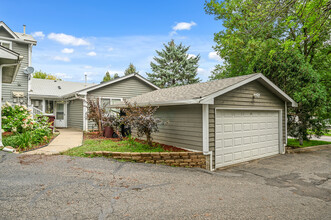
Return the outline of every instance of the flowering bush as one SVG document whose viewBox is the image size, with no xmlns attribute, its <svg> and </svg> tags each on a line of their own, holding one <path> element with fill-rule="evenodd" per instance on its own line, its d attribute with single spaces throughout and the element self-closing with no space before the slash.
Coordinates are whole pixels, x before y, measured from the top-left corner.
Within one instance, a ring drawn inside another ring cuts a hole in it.
<svg viewBox="0 0 331 220">
<path fill-rule="evenodd" d="M 2 127 L 3 131 L 7 132 L 20 133 L 37 129 L 49 129 L 50 124 L 48 122 L 48 118 L 44 116 L 38 117 L 38 119 L 37 120 L 33 119 L 29 109 L 28 110 L 26 106 L 14 105 L 13 107 L 10 103 L 6 102 L 2 107 Z"/>
</svg>

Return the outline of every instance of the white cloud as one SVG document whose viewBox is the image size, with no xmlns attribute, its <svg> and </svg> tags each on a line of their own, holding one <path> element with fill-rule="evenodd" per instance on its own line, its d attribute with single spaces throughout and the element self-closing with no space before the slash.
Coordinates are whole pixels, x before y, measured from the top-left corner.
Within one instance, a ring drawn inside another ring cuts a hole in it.
<svg viewBox="0 0 331 220">
<path fill-rule="evenodd" d="M 96 56 L 97 55 L 94 51 L 92 51 L 86 54 L 89 56 Z"/>
<path fill-rule="evenodd" d="M 69 35 L 62 33 L 52 33 L 48 35 L 48 38 L 52 40 L 56 41 L 64 45 L 80 46 L 85 45 L 89 45 L 91 44 L 87 41 L 81 38 L 77 38 L 71 35 Z"/>
<path fill-rule="evenodd" d="M 61 52 L 63 53 L 70 54 L 74 52 L 74 49 L 70 48 L 64 48 Z"/>
<path fill-rule="evenodd" d="M 91 66 L 88 65 L 84 66 L 84 69 L 91 69 L 93 67 Z"/>
<path fill-rule="evenodd" d="M 180 22 L 176 24 L 173 28 L 174 31 L 185 30 L 190 30 L 192 26 L 198 25 L 196 23 L 192 21 L 193 22 L 188 23 L 186 22 Z"/>
<path fill-rule="evenodd" d="M 188 54 L 188 58 L 195 58 L 197 56 L 193 54 Z"/>
<path fill-rule="evenodd" d="M 218 56 L 217 52 L 209 52 L 208 57 L 210 59 L 222 62 L 225 61 L 219 56 Z"/>
<path fill-rule="evenodd" d="M 44 39 L 45 35 L 42 31 L 36 31 L 38 32 L 33 32 L 31 35 L 36 38 Z"/>
<path fill-rule="evenodd" d="M 53 59 L 59 61 L 70 62 L 70 58 L 66 57 L 56 56 L 54 57 L 53 58 Z"/>
<path fill-rule="evenodd" d="M 54 74 L 57 78 L 64 79 L 72 79 L 73 77 L 65 73 L 56 73 Z"/>
<path fill-rule="evenodd" d="M 111 47 L 107 49 L 109 50 L 107 51 L 113 51 L 115 49 Z"/>
</svg>

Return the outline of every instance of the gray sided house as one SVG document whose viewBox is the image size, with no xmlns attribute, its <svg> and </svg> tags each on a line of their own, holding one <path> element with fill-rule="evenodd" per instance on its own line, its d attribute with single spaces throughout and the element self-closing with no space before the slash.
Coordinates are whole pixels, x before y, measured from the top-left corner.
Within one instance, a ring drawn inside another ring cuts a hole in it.
<svg viewBox="0 0 331 220">
<path fill-rule="evenodd" d="M 91 84 L 75 82 L 61 81 L 38 79 L 32 79 L 31 84 L 31 90 L 29 94 L 34 114 L 41 114 L 55 116 L 55 127 L 69 127 L 87 131 L 88 130 L 97 129 L 96 125 L 87 119 L 87 111 L 86 98 L 99 98 L 102 103 L 112 104 L 127 99 L 158 89 L 160 89 L 148 81 L 138 74 L 132 74 L 100 84 Z"/>
<path fill-rule="evenodd" d="M 2 86 L 2 99 L 3 103 L 8 102 L 12 104 L 29 105 L 28 100 L 29 80 L 29 76 L 23 72 L 28 66 L 31 66 L 31 61 L 32 47 L 36 45 L 36 40 L 30 35 L 23 33 L 13 32 L 4 22 L 0 21 L 0 46 L 4 47 L 16 53 L 21 57 L 20 66 L 16 74 L 15 80 L 11 84 L 3 83 Z"/>
<path fill-rule="evenodd" d="M 297 103 L 261 74 L 253 74 L 243 76 L 189 85 L 158 90 L 138 96 L 127 101 L 136 102 L 141 106 L 150 104 L 154 106 L 160 106 L 155 115 L 164 121 L 170 122 L 160 126 L 159 132 L 152 135 L 154 141 L 187 149 L 204 152 L 205 155 L 210 155 L 210 170 L 238 163 L 281 153 L 284 153 L 287 140 L 287 105 L 297 107 Z M 125 107 L 121 103 L 112 107 Z"/>
</svg>

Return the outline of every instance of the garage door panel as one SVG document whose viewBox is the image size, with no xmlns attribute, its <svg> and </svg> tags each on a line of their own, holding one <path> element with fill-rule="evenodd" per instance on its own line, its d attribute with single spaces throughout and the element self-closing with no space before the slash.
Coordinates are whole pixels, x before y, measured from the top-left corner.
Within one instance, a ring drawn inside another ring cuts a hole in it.
<svg viewBox="0 0 331 220">
<path fill-rule="evenodd" d="M 279 144 L 278 111 L 264 111 L 242 110 L 243 111 L 235 110 L 216 110 L 215 130 L 216 150 L 215 149 L 216 167 L 226 166 L 233 164 L 279 153 Z"/>
</svg>

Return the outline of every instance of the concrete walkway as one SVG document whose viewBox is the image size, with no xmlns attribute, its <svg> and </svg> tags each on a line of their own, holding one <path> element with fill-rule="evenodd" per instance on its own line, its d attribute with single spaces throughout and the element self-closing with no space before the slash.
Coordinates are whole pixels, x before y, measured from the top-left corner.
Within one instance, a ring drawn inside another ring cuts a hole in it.
<svg viewBox="0 0 331 220">
<path fill-rule="evenodd" d="M 72 129 L 57 129 L 61 133 L 46 147 L 45 147 L 31 151 L 22 154 L 30 154 L 28 155 L 35 154 L 39 154 L 52 155 L 61 153 L 75 147 L 82 145 L 83 137 L 83 132 L 78 130 Z"/>
</svg>

